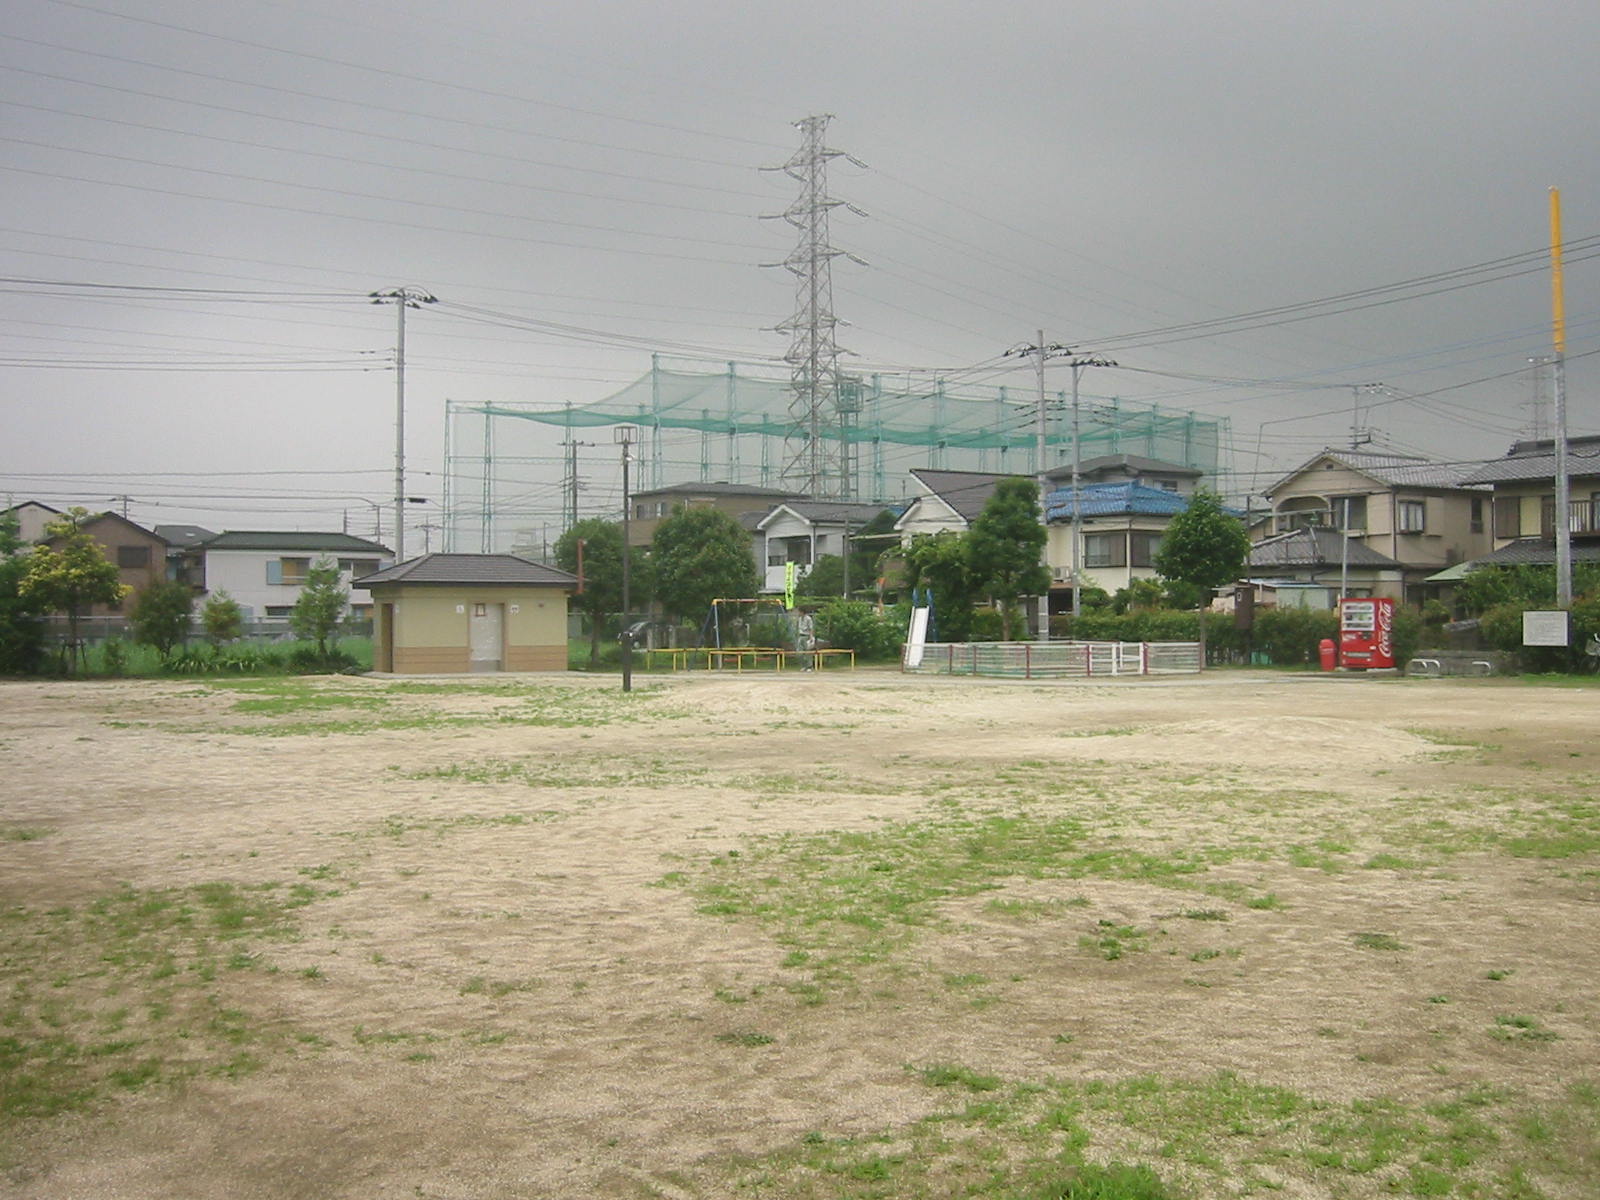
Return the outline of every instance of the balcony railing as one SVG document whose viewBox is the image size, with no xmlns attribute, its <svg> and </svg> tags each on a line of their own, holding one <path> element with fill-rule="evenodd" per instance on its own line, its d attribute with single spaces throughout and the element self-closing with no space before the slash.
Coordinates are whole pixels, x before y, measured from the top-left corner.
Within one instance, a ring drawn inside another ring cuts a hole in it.
<svg viewBox="0 0 1600 1200">
<path fill-rule="evenodd" d="M 1568 528 L 1572 536 L 1587 537 L 1600 537 L 1600 499 L 1570 501 L 1568 508 Z M 1541 507 L 1541 536 L 1553 540 L 1555 533 L 1555 505 L 1553 500 L 1546 499 Z"/>
</svg>

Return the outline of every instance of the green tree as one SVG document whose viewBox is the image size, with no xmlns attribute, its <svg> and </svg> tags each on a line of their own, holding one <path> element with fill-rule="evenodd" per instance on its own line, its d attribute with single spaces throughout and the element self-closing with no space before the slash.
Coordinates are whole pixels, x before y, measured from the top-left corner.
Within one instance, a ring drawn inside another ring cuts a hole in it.
<svg viewBox="0 0 1600 1200">
<path fill-rule="evenodd" d="M 149 585 L 139 592 L 129 615 L 135 641 L 154 647 L 164 661 L 174 647 L 185 640 L 189 632 L 194 598 L 192 589 L 186 584 L 176 581 L 161 581 Z"/>
<path fill-rule="evenodd" d="M 78 633 L 82 609 L 95 604 L 116 604 L 122 600 L 128 589 L 120 583 L 117 567 L 107 559 L 103 547 L 82 528 L 95 515 L 80 507 L 74 507 L 44 530 L 49 541 L 35 548 L 26 558 L 19 593 L 44 612 L 62 612 L 67 615 L 69 628 L 67 660 L 77 663 L 85 661 Z"/>
<path fill-rule="evenodd" d="M 896 657 L 904 638 L 905 622 L 901 613 L 893 611 L 881 615 L 867 602 L 835 598 L 823 604 L 816 615 L 816 635 L 831 648 L 854 650 L 862 660 L 882 660 Z"/>
<path fill-rule="evenodd" d="M 657 527 L 651 543 L 656 598 L 670 615 L 697 623 L 708 613 L 713 599 L 752 597 L 760 583 L 751 547 L 751 538 L 734 517 L 712 508 L 679 508 Z"/>
<path fill-rule="evenodd" d="M 903 552 L 906 568 L 906 585 L 908 589 L 926 588 L 932 591 L 934 599 L 934 618 L 938 639 L 944 641 L 966 641 L 972 627 L 974 604 L 982 593 L 972 580 L 966 535 L 943 532 L 938 534 L 915 536 Z"/>
<path fill-rule="evenodd" d="M 242 635 L 244 622 L 242 609 L 226 590 L 220 589 L 211 595 L 202 607 L 200 617 L 205 636 L 212 643 L 214 650 L 226 642 L 235 640 Z"/>
<path fill-rule="evenodd" d="M 973 584 L 1000 608 L 1001 641 L 1010 641 L 1013 615 L 1023 598 L 1043 595 L 1050 586 L 1049 572 L 1042 562 L 1047 533 L 1041 521 L 1037 484 L 1025 478 L 1001 479 L 967 536 L 967 553 Z"/>
<path fill-rule="evenodd" d="M 1219 588 L 1241 577 L 1250 549 L 1249 536 L 1240 520 L 1224 511 L 1217 495 L 1203 488 L 1197 490 L 1184 511 L 1174 516 L 1162 538 L 1155 560 L 1156 570 L 1173 593 L 1178 593 L 1178 583 L 1198 590 L 1198 606 L 1203 606 Z"/>
<path fill-rule="evenodd" d="M 20 524 L 14 512 L 0 513 L 0 674 L 23 674 L 38 671 L 43 659 L 43 626 L 38 603 L 22 594 L 22 583 L 27 567 L 26 556 L 21 553 L 27 548 L 19 534 Z"/>
<path fill-rule="evenodd" d="M 589 617 L 591 625 L 590 666 L 598 665 L 603 625 L 609 613 L 620 611 L 622 603 L 622 531 L 620 523 L 590 518 L 578 522 L 558 539 L 554 550 L 557 564 L 564 570 L 577 574 L 579 570 L 579 541 L 582 545 L 582 591 L 572 597 L 572 604 Z M 630 600 L 646 593 L 638 587 L 632 569 L 634 562 L 630 554 Z"/>
<path fill-rule="evenodd" d="M 306 581 L 290 615 L 290 626 L 297 636 L 316 642 L 318 659 L 327 659 L 329 654 L 328 642 L 334 637 L 344 616 L 349 593 L 341 584 L 339 568 L 335 560 L 323 557 L 312 563 L 307 573 Z"/>
<path fill-rule="evenodd" d="M 836 555 L 820 555 L 806 572 L 797 579 L 796 590 L 799 595 L 816 598 L 829 597 L 841 597 L 844 593 L 844 557 Z M 871 578 L 859 576 L 855 573 L 855 563 L 852 561 L 851 589 L 865 586 Z"/>
</svg>

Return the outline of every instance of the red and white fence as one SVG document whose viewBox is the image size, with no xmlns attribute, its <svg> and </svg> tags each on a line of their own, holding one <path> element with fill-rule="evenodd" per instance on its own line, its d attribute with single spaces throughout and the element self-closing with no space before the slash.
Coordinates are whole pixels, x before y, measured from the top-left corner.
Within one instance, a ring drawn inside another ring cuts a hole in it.
<svg viewBox="0 0 1600 1200">
<path fill-rule="evenodd" d="M 1196 673 L 1201 669 L 1199 642 L 1105 642 L 1055 641 L 1048 642 L 972 643 L 927 643 L 918 664 L 910 667 L 902 658 L 902 669 L 917 673 L 1028 678 L 1064 678 Z"/>
</svg>

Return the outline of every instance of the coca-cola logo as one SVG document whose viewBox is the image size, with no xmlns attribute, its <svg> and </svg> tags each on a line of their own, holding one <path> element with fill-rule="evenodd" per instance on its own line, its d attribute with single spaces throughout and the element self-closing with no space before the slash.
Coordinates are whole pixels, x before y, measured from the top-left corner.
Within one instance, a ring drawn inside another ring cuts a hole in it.
<svg viewBox="0 0 1600 1200">
<path fill-rule="evenodd" d="M 1377 603 L 1376 608 L 1378 635 L 1378 653 L 1385 658 L 1392 658 L 1393 654 L 1392 636 L 1393 614 L 1393 607 L 1391 603 Z"/>
</svg>

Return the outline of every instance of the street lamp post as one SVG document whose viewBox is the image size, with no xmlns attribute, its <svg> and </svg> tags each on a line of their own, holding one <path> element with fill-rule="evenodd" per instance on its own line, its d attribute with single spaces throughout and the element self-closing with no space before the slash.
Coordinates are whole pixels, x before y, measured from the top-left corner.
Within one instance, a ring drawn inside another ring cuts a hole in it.
<svg viewBox="0 0 1600 1200">
<path fill-rule="evenodd" d="M 622 536 L 622 628 L 620 642 L 621 651 L 622 691 L 631 692 L 631 657 L 632 641 L 630 627 L 630 519 L 631 511 L 630 474 L 631 446 L 638 434 L 638 425 L 623 424 L 613 427 L 614 442 L 620 446 L 621 458 L 623 501 Z"/>
</svg>

